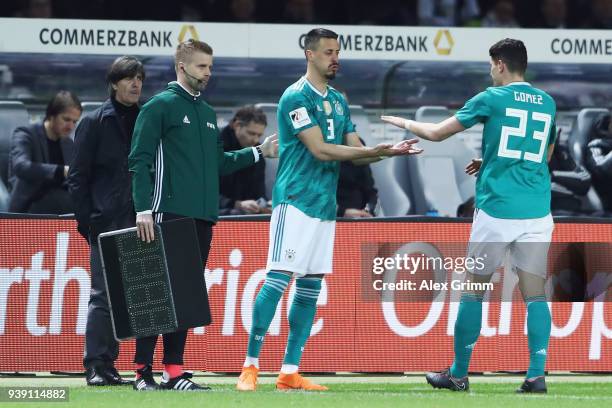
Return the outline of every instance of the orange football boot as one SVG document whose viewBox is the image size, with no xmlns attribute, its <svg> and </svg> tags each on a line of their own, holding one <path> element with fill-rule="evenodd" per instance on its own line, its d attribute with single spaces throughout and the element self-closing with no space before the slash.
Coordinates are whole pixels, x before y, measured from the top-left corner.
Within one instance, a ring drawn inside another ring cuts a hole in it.
<svg viewBox="0 0 612 408">
<path fill-rule="evenodd" d="M 255 391 L 257 387 L 257 383 L 258 371 L 259 371 L 253 364 L 248 367 L 243 367 L 242 371 L 239 377 L 238 382 L 235 388 L 240 391 Z"/>
<path fill-rule="evenodd" d="M 288 374 L 280 373 L 277 379 L 276 386 L 277 390 L 294 390 L 317 391 L 325 391 L 329 389 L 325 386 L 319 385 L 312 382 L 306 378 L 302 377 L 299 373 Z"/>
</svg>

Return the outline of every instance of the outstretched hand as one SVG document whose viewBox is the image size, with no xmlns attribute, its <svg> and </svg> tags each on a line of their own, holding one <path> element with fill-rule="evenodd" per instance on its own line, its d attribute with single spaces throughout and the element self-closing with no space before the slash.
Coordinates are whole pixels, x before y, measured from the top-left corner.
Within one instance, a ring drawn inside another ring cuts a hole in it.
<svg viewBox="0 0 612 408">
<path fill-rule="evenodd" d="M 395 116 L 390 116 L 384 115 L 380 117 L 382 121 L 393 125 L 403 129 L 407 129 L 407 120 L 403 118 Z"/>
<path fill-rule="evenodd" d="M 415 145 L 420 140 L 416 138 L 412 139 L 404 140 L 394 145 L 388 144 L 379 144 L 373 149 L 377 150 L 377 155 L 390 157 L 395 156 L 405 155 L 420 154 L 424 150 Z"/>
<path fill-rule="evenodd" d="M 481 167 L 482 163 L 482 159 L 472 159 L 470 163 L 466 166 L 465 171 L 466 174 L 471 175 L 477 175 Z"/>
<path fill-rule="evenodd" d="M 268 136 L 264 139 L 264 142 L 260 145 L 264 157 L 269 158 L 274 158 L 278 157 L 278 137 L 276 133 Z"/>
</svg>

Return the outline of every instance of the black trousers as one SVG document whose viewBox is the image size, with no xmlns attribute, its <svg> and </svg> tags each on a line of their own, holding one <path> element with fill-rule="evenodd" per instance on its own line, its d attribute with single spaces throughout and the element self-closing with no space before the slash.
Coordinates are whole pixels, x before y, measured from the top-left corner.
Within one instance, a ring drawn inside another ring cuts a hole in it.
<svg viewBox="0 0 612 408">
<path fill-rule="evenodd" d="M 164 350 L 162 363 L 182 365 L 187 336 L 187 330 L 181 330 L 177 332 L 162 334 Z M 134 363 L 148 365 L 153 363 L 154 352 L 159 336 L 151 336 L 142 338 L 136 339 L 136 348 L 135 352 Z M 195 221 L 203 269 L 206 264 L 212 239 L 212 231 L 213 223 L 203 220 L 195 219 Z M 159 213 L 154 215 L 157 223 L 174 219 L 187 218 L 176 214 L 168 213 Z"/>
<path fill-rule="evenodd" d="M 89 236 L 90 248 L 91 288 L 86 327 L 83 364 L 86 368 L 99 365 L 112 366 L 119 355 L 119 345 L 114 336 L 110 314 L 109 303 L 103 273 L 97 237 L 99 233 L 109 231 L 131 227 L 135 226 L 135 215 L 131 209 L 122 214 L 117 215 L 114 221 L 105 225 L 98 225 L 92 229 Z"/>
</svg>

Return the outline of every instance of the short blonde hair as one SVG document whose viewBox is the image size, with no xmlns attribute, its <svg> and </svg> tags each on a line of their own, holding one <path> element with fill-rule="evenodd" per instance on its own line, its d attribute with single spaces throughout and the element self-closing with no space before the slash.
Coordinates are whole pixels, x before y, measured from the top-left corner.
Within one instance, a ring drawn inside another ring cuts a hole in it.
<svg viewBox="0 0 612 408">
<path fill-rule="evenodd" d="M 208 55 L 213 55 L 213 50 L 211 46 L 204 42 L 192 39 L 187 40 L 187 41 L 179 43 L 176 49 L 175 56 L 175 65 L 178 66 L 178 62 L 186 62 L 190 61 L 192 55 L 196 52 L 202 52 Z"/>
</svg>

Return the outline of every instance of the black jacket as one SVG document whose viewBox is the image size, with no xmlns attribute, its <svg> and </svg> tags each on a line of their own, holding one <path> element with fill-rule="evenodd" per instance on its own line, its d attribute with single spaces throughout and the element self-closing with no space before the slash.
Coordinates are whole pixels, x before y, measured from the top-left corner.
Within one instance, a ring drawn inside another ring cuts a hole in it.
<svg viewBox="0 0 612 408">
<path fill-rule="evenodd" d="M 368 205 L 370 212 L 374 211 L 378 200 L 377 191 L 375 187 L 370 165 L 356 165 L 349 161 L 342 161 L 340 167 L 340 171 L 337 189 L 337 215 L 342 217 L 347 208 L 359 209 L 363 209 Z"/>
<path fill-rule="evenodd" d="M 128 155 L 130 151 L 131 136 L 126 132 L 121 124 L 110 98 L 103 105 L 81 120 L 75 134 L 75 156 L 69 171 L 68 180 L 69 190 L 75 205 L 75 214 L 78 224 L 78 230 L 87 239 L 90 234 L 95 237 L 100 232 L 134 226 L 135 219 L 131 191 L 131 179 L 128 170 Z"/>
<path fill-rule="evenodd" d="M 27 212 L 33 201 L 43 194 L 46 187 L 54 185 L 61 186 L 63 179 L 63 167 L 58 170 L 58 165 L 50 163 L 47 137 L 42 123 L 16 128 L 13 134 L 9 162 L 9 183 L 11 187 L 11 194 L 9 206 L 9 212 Z M 74 142 L 69 138 L 60 140 L 60 144 L 65 164 L 69 165 L 72 160 L 74 151 Z"/>
<path fill-rule="evenodd" d="M 252 166 L 235 172 L 231 174 L 220 177 L 220 190 L 219 215 L 229 215 L 234 207 L 235 201 L 252 200 L 257 200 L 261 198 L 267 199 L 265 192 L 265 160 L 260 160 Z M 223 148 L 225 152 L 238 150 L 243 148 L 239 143 L 234 131 L 231 126 L 227 126 L 220 132 L 220 136 L 223 142 Z"/>
<path fill-rule="evenodd" d="M 592 139 L 588 144 L 585 154 L 585 165 L 592 175 L 594 187 L 601 199 L 605 212 L 612 212 L 612 134 L 609 130 L 610 115 L 606 115 L 597 122 Z"/>
<path fill-rule="evenodd" d="M 580 213 L 582 205 L 581 198 L 587 194 L 591 186 L 591 176 L 587 170 L 581 165 L 575 162 L 569 151 L 568 144 L 560 142 L 560 137 L 557 137 L 556 144 L 549 165 L 549 169 L 551 176 L 551 210 L 554 215 L 566 215 Z"/>
</svg>

